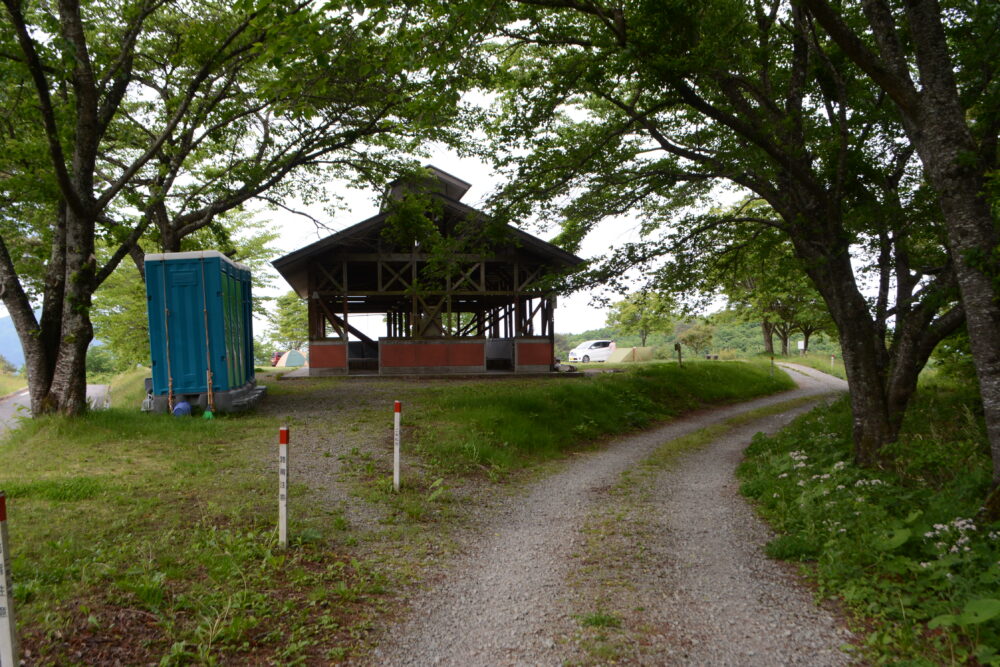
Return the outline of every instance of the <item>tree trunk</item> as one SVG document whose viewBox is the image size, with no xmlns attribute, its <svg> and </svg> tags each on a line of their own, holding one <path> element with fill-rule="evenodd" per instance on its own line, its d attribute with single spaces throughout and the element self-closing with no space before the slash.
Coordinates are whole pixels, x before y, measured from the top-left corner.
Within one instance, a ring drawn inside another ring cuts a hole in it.
<svg viewBox="0 0 1000 667">
<path fill-rule="evenodd" d="M 33 415 L 56 413 L 76 415 L 86 410 L 86 353 L 93 334 L 89 316 L 89 295 L 81 302 L 79 293 L 85 286 L 67 283 L 67 299 L 47 300 L 39 323 L 25 294 L 14 276 L 6 246 L 0 243 L 0 279 L 2 283 L 3 301 L 14 322 L 25 356 L 31 410 Z M 86 308 L 74 307 L 81 303 L 87 303 Z M 59 305 L 61 312 L 52 310 Z M 55 334 L 48 329 L 57 327 Z M 81 275 L 79 271 L 71 275 Z"/>
<path fill-rule="evenodd" d="M 137 243 L 129 250 L 129 254 L 142 280 L 145 281 L 145 254 L 141 247 Z"/>
<path fill-rule="evenodd" d="M 1000 273 L 996 254 L 1000 239 L 985 193 L 986 174 L 996 168 L 995 131 L 983 138 L 979 147 L 969 127 L 969 116 L 957 89 L 955 70 L 961 67 L 945 32 L 942 6 L 935 0 L 908 0 L 904 4 L 908 41 L 905 48 L 912 48 L 920 86 L 916 86 L 899 39 L 899 17 L 890 13 L 887 7 L 878 3 L 866 4 L 866 16 L 880 53 L 868 53 L 857 45 L 862 42 L 825 2 L 806 0 L 818 19 L 851 58 L 883 87 L 899 108 L 906 132 L 921 159 L 926 177 L 938 195 L 947 230 L 948 244 L 954 262 L 980 388 L 993 465 L 993 490 L 987 503 L 989 519 L 1000 519 L 1000 434 L 1000 299 L 994 282 Z"/>
<path fill-rule="evenodd" d="M 803 354 L 807 354 L 809 349 L 809 343 L 812 332 L 812 329 L 802 328 L 803 338 Z"/>
<path fill-rule="evenodd" d="M 858 290 L 847 249 L 829 257 L 827 262 L 818 261 L 813 245 L 818 239 L 793 238 L 798 255 L 806 261 L 807 271 L 827 305 L 837 328 L 848 382 L 853 424 L 852 430 L 855 462 L 864 467 L 877 463 L 882 447 L 896 439 L 899 432 L 890 416 L 886 388 L 888 355 L 864 298 Z M 831 247 L 836 247 L 836 241 L 830 240 Z M 812 214 L 811 219 L 819 219 L 818 214 Z"/>
<path fill-rule="evenodd" d="M 965 311 L 972 353 L 978 379 L 993 464 L 993 479 L 995 484 L 1000 484 L 1000 299 L 989 273 L 997 268 L 986 266 L 1000 244 L 992 227 L 992 220 L 985 203 L 974 198 L 957 195 L 950 197 L 941 196 L 942 208 L 950 222 L 948 234 L 956 269 L 962 301 Z"/>
<path fill-rule="evenodd" d="M 761 324 L 761 327 L 764 344 L 764 352 L 772 357 L 774 355 L 773 334 L 773 325 L 765 319 Z"/>
<path fill-rule="evenodd" d="M 854 319 L 843 326 L 838 325 L 844 365 L 849 384 L 853 423 L 853 435 L 855 460 L 859 465 L 870 466 L 876 463 L 883 446 L 897 439 L 899 426 L 906 406 L 902 403 L 895 406 L 896 414 L 891 414 L 886 389 L 886 371 L 881 352 L 873 342 L 876 338 L 865 335 L 870 327 L 871 320 Z"/>
<path fill-rule="evenodd" d="M 86 358 L 89 345 L 93 338 L 93 330 L 89 315 L 96 271 L 96 261 L 94 246 L 93 222 L 69 211 L 67 215 L 66 233 L 65 274 L 65 294 L 62 311 L 60 340 L 52 368 L 51 383 L 48 388 L 48 400 L 36 409 L 34 398 L 32 408 L 34 414 L 54 411 L 64 415 L 73 416 L 81 414 L 87 409 L 86 392 Z"/>
<path fill-rule="evenodd" d="M 792 326 L 785 322 L 780 322 L 778 323 L 772 324 L 772 329 L 777 335 L 781 344 L 781 352 L 782 356 L 788 356 L 788 346 L 790 336 L 793 330 Z"/>
<path fill-rule="evenodd" d="M 933 130 L 921 133 L 917 149 L 925 166 L 928 178 L 939 194 L 941 208 L 947 223 L 948 240 L 953 260 L 966 317 L 973 358 L 979 383 L 993 465 L 993 484 L 1000 484 L 1000 298 L 993 283 L 1000 272 L 995 254 L 1000 242 L 989 207 L 982 194 L 986 183 L 964 163 L 962 157 L 971 145 L 963 124 L 959 126 L 939 118 Z M 928 111 L 929 116 L 937 115 L 935 111 Z"/>
<path fill-rule="evenodd" d="M 1000 245 L 1000 236 L 984 193 L 986 189 L 985 174 L 996 165 L 995 145 L 988 151 L 979 151 L 968 125 L 954 76 L 954 67 L 944 31 L 941 7 L 929 0 L 910 0 L 906 7 L 921 85 L 917 113 L 906 114 L 908 133 L 924 166 L 927 179 L 938 193 L 967 322 L 973 358 L 979 382 L 993 466 L 993 486 L 1000 484 L 1000 295 L 994 282 L 1000 274 L 997 250 Z M 991 519 L 1000 518 L 1000 505 L 992 503 Z"/>
</svg>

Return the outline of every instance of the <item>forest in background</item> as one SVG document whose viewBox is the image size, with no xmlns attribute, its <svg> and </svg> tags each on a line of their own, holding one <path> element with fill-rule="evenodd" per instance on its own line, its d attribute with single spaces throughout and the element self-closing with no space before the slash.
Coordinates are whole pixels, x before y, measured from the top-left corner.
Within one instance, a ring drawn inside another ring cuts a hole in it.
<svg viewBox="0 0 1000 667">
<path fill-rule="evenodd" d="M 654 358 L 661 359 L 675 358 L 674 345 L 685 331 L 693 326 L 706 326 L 712 334 L 707 349 L 692 350 L 686 347 L 682 353 L 686 355 L 695 354 L 714 354 L 723 359 L 751 356 L 766 353 L 760 322 L 750 322 L 742 320 L 733 311 L 723 310 L 707 317 L 682 321 L 670 325 L 667 331 L 652 332 L 647 336 L 646 345 L 654 348 Z M 555 356 L 562 360 L 567 359 L 568 351 L 583 341 L 597 339 L 614 339 L 618 348 L 641 346 L 640 334 L 623 334 L 617 327 L 607 326 L 575 334 L 557 333 L 555 337 Z M 835 340 L 825 333 L 811 336 L 809 343 L 809 352 L 835 354 L 840 358 L 840 350 Z M 790 336 L 790 356 L 798 354 L 796 342 L 802 340 L 801 333 Z M 780 356 L 780 346 L 775 336 L 776 356 Z"/>
</svg>

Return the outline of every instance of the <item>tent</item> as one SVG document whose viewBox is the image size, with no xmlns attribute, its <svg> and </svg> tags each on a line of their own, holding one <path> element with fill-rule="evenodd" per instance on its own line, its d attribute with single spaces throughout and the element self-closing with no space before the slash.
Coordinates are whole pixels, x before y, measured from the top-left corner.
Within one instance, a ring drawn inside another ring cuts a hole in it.
<svg viewBox="0 0 1000 667">
<path fill-rule="evenodd" d="M 299 367 L 308 365 L 307 357 L 301 352 L 297 350 L 287 350 L 280 358 L 275 366 L 278 367 Z"/>
<path fill-rule="evenodd" d="M 621 363 L 628 362 L 653 361 L 653 347 L 631 347 L 629 348 L 619 348 L 613 351 L 607 363 Z"/>
</svg>

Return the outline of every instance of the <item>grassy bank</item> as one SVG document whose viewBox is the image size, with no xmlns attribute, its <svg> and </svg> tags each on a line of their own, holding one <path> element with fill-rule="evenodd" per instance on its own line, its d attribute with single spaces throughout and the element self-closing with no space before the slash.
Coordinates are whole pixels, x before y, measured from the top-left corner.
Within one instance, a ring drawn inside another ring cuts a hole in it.
<svg viewBox="0 0 1000 667">
<path fill-rule="evenodd" d="M 794 383 L 783 373 L 772 373 L 766 363 L 690 362 L 681 367 L 671 363 L 632 364 L 625 372 L 600 374 L 594 377 L 562 381 L 483 383 L 474 391 L 459 385 L 435 390 L 424 412 L 417 415 L 421 455 L 447 473 L 484 467 L 499 474 L 537 461 L 549 459 L 602 436 L 630 431 L 704 406 L 742 400 L 794 387 Z"/>
<path fill-rule="evenodd" d="M 425 488 L 406 488 L 406 507 L 388 523 L 352 524 L 341 514 L 313 501 L 305 486 L 293 486 L 293 549 L 278 550 L 275 533 L 275 474 L 271 458 L 278 417 L 255 414 L 206 420 L 139 414 L 142 369 L 112 383 L 112 409 L 76 419 L 35 419 L 0 442 L 0 488 L 8 492 L 15 595 L 26 656 L 33 665 L 269 663 L 324 664 L 364 650 L 366 633 L 376 618 L 393 612 L 397 592 L 420 575 L 426 553 L 414 549 L 414 534 L 424 540 L 444 539 L 452 515 L 432 510 L 445 501 L 444 488 L 472 475 L 484 494 L 513 472 L 585 447 L 595 447 L 603 435 L 637 428 L 697 407 L 775 392 L 791 384 L 781 373 L 771 377 L 766 365 L 703 363 L 678 369 L 665 365 L 640 366 L 629 372 L 578 379 L 437 382 L 432 389 L 421 382 L 398 382 L 392 386 L 407 407 L 408 438 L 415 439 L 424 458 L 418 465 L 434 479 Z M 383 506 L 400 500 L 387 492 L 387 475 L 370 460 L 335 482 L 356 489 L 358 501 Z M 351 381 L 329 379 L 270 383 L 273 400 L 315 402 L 317 390 L 351 393 Z M 361 407 L 323 416 L 343 431 L 364 430 L 369 441 L 383 442 L 389 422 Z M 304 417 L 281 412 L 281 423 L 291 420 L 300 431 L 310 428 Z"/>
<path fill-rule="evenodd" d="M 5 396 L 20 390 L 27 386 L 26 378 L 22 375 L 13 375 L 4 373 L 0 373 L 0 396 Z"/>
<path fill-rule="evenodd" d="M 874 662 L 932 664 L 1000 663 L 1000 524 L 987 524 L 976 518 L 990 480 L 991 466 L 983 425 L 968 390 L 940 384 L 923 385 L 908 416 L 899 442 L 889 447 L 878 470 L 861 469 L 852 464 L 850 449 L 851 416 L 845 400 L 806 416 L 776 437 L 755 439 L 740 470 L 743 493 L 756 500 L 759 509 L 781 535 L 767 546 L 771 557 L 804 562 L 807 571 L 819 585 L 819 595 L 840 597 L 856 614 L 870 657 Z"/>
</svg>

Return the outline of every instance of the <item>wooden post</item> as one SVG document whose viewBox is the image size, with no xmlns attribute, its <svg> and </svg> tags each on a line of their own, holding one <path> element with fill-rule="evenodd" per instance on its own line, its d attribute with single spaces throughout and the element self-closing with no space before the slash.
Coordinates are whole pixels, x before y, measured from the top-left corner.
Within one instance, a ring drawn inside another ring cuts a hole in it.
<svg viewBox="0 0 1000 667">
<path fill-rule="evenodd" d="M 279 545 L 282 549 L 287 548 L 288 539 L 287 530 L 287 508 L 288 486 L 288 455 L 289 433 L 288 427 L 280 427 L 279 432 Z"/>
<path fill-rule="evenodd" d="M 14 602 L 11 588 L 12 584 L 9 543 L 9 539 L 7 527 L 6 500 L 4 491 L 0 491 L 0 667 L 17 667 L 20 663 L 14 611 Z"/>
<path fill-rule="evenodd" d="M 677 354 L 677 357 L 679 366 L 682 366 L 682 359 L 681 344 L 679 343 L 675 343 L 674 347 Z"/>
</svg>

